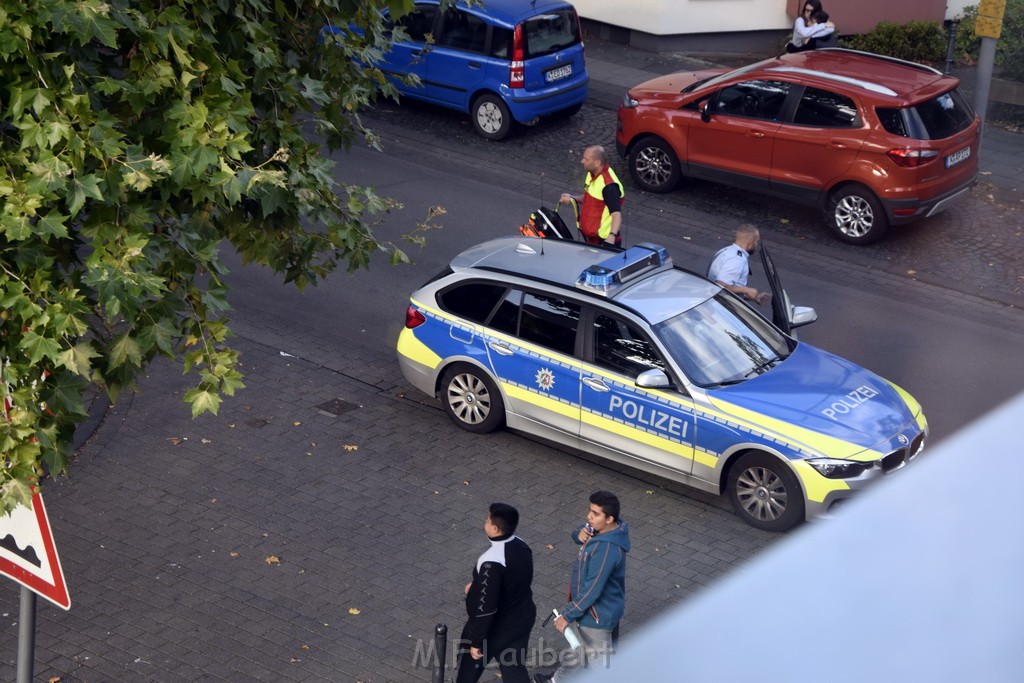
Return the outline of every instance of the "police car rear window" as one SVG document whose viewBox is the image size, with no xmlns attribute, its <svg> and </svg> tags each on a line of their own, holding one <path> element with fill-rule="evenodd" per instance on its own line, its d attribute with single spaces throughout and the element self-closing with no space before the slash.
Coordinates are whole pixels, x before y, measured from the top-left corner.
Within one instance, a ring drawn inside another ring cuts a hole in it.
<svg viewBox="0 0 1024 683">
<path fill-rule="evenodd" d="M 483 282 L 461 284 L 438 293 L 438 302 L 445 311 L 464 319 L 478 323 L 484 323 L 506 292 L 508 286 Z"/>
</svg>

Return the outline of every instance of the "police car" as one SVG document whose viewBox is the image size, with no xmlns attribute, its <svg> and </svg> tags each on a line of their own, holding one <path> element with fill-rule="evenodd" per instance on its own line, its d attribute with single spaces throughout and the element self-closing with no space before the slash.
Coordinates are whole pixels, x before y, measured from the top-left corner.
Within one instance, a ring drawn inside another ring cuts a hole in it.
<svg viewBox="0 0 1024 683">
<path fill-rule="evenodd" d="M 644 243 L 623 251 L 572 242 L 522 237 L 491 240 L 460 253 L 443 272 L 412 294 L 397 348 L 403 375 L 418 389 L 439 399 L 455 425 L 472 432 L 490 432 L 501 424 L 717 494 L 728 495 L 737 514 L 755 527 L 779 532 L 812 517 L 826 515 L 832 507 L 875 480 L 906 465 L 923 451 L 928 426 L 919 404 L 903 389 L 855 364 L 794 338 L 790 328 L 816 320 L 814 309 L 790 306 L 766 251 L 761 252 L 773 287 L 774 323 L 733 294 L 701 276 L 676 267 L 664 247 Z"/>
</svg>

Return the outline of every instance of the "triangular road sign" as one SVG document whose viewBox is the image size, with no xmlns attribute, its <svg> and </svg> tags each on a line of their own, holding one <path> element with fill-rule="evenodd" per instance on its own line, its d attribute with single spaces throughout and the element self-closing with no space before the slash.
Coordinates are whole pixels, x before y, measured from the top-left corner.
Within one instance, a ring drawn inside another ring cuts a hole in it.
<svg viewBox="0 0 1024 683">
<path fill-rule="evenodd" d="M 11 513 L 0 518 L 0 574 L 6 575 L 67 611 L 70 607 L 70 599 L 41 494 L 37 489 L 33 497 L 31 510 L 21 505 Z"/>
</svg>

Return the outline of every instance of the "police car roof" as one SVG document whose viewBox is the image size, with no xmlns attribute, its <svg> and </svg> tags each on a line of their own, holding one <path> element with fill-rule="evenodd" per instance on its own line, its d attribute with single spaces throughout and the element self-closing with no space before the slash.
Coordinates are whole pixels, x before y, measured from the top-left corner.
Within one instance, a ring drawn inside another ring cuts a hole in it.
<svg viewBox="0 0 1024 683">
<path fill-rule="evenodd" d="M 452 260 L 450 266 L 455 272 L 471 268 L 502 272 L 530 279 L 554 284 L 580 294 L 589 294 L 584 290 L 576 287 L 576 283 L 583 271 L 589 267 L 606 261 L 619 251 L 596 247 L 580 242 L 521 237 L 508 237 L 491 240 L 467 249 Z M 629 282 L 606 298 L 632 309 L 639 313 L 652 324 L 657 324 L 707 300 L 720 290 L 719 286 L 701 277 L 678 268 L 655 271 Z"/>
</svg>

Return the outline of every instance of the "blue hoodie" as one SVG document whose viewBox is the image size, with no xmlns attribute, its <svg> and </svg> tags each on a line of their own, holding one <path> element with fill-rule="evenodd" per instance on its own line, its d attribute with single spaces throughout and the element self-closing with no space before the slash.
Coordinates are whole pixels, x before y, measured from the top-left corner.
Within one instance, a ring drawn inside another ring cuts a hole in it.
<svg viewBox="0 0 1024 683">
<path fill-rule="evenodd" d="M 625 601 L 625 587 L 626 555 L 630 549 L 628 526 L 624 521 L 616 528 L 593 536 L 587 543 L 583 544 L 573 565 L 569 588 L 569 602 L 562 614 L 569 621 L 577 621 L 583 627 L 612 630 L 616 626 L 624 613 Z M 572 537 L 577 544 L 581 526 L 573 532 Z"/>
</svg>

